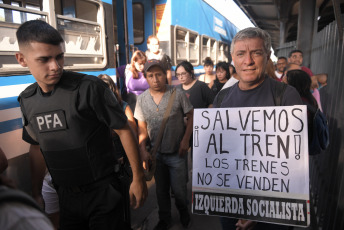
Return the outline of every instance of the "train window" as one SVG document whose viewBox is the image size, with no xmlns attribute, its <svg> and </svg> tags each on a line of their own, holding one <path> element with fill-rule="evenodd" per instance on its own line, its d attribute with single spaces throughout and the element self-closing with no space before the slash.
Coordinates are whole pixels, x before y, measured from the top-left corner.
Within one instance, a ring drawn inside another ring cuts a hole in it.
<svg viewBox="0 0 344 230">
<path fill-rule="evenodd" d="M 175 29 L 175 37 L 174 41 L 175 41 L 174 47 L 175 51 L 174 52 L 174 59 L 175 65 L 176 65 L 181 62 L 186 60 L 187 61 L 194 65 L 199 65 L 199 37 L 198 33 L 191 31 L 187 29 L 176 26 Z"/>
<path fill-rule="evenodd" d="M 65 41 L 66 52 L 65 55 L 65 69 L 83 70 L 90 69 L 104 68 L 107 63 L 107 59 L 105 47 L 104 11 L 101 3 L 93 0 L 86 1 L 76 0 L 57 0 L 53 1 L 31 0 L 19 0 L 15 1 L 7 0 L 0 0 L 0 74 L 5 75 L 9 73 L 17 73 L 28 72 L 28 69 L 20 66 L 13 55 L 19 50 L 15 34 L 18 27 L 24 22 L 29 20 L 38 19 L 49 21 L 50 24 L 58 29 Z M 53 7 L 49 4 L 55 3 Z M 54 9 L 55 5 L 55 11 L 48 11 Z M 68 6 L 68 10 L 64 9 Z"/>
<path fill-rule="evenodd" d="M 220 41 L 219 40 L 218 44 L 217 61 L 228 62 L 228 45 Z"/>
<path fill-rule="evenodd" d="M 42 20 L 47 21 L 48 13 L 41 11 L 42 7 L 39 0 L 19 1 L 1 0 L 0 3 L 0 75 L 4 75 L 8 73 L 17 73 L 28 72 L 27 68 L 21 67 L 17 62 L 15 58 L 15 53 L 19 51 L 18 45 L 16 37 L 16 31 L 21 24 L 29 20 L 39 19 Z"/>
<path fill-rule="evenodd" d="M 145 38 L 144 37 L 144 9 L 143 4 L 139 3 L 133 3 L 132 8 L 133 6 L 133 22 L 134 40 L 134 44 L 138 45 L 143 43 Z"/>
<path fill-rule="evenodd" d="M 189 62 L 194 65 L 199 65 L 199 35 L 196 33 L 189 32 Z"/>
<path fill-rule="evenodd" d="M 202 35 L 202 40 L 201 38 L 202 44 L 202 53 L 201 51 L 202 57 L 202 62 L 203 64 L 206 57 L 210 57 L 213 61 L 215 64 L 217 61 L 217 42 L 216 40 L 205 35 Z"/>
<path fill-rule="evenodd" d="M 106 66 L 107 62 L 105 48 L 104 14 L 104 10 L 100 4 L 94 1 L 84 1 L 76 0 L 72 1 L 66 0 L 55 1 L 56 11 L 56 20 L 57 28 L 62 35 L 65 41 L 66 52 L 65 55 L 65 69 L 83 70 L 88 69 L 102 68 Z"/>
<path fill-rule="evenodd" d="M 187 32 L 179 29 L 176 32 L 176 46 L 175 44 L 176 52 L 176 57 L 175 59 L 177 63 L 176 64 L 176 65 L 181 62 L 187 60 L 187 41 L 186 43 L 187 37 Z"/>
<path fill-rule="evenodd" d="M 69 0 L 55 0 L 54 3 L 55 8 L 55 12 L 57 15 L 61 15 L 68 16 L 68 17 L 81 19 L 89 21 L 97 22 L 97 13 L 99 6 L 93 1 L 70 0 Z"/>
</svg>

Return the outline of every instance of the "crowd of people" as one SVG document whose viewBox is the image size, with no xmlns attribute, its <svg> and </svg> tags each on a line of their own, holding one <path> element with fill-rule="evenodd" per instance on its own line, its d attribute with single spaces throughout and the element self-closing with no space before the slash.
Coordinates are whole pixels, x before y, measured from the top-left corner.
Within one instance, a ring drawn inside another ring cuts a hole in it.
<svg viewBox="0 0 344 230">
<path fill-rule="evenodd" d="M 168 229 L 171 225 L 171 191 L 173 194 L 183 227 L 188 228 L 192 223 L 188 203 L 187 191 L 188 173 L 188 153 L 192 151 L 193 108 L 216 108 L 274 106 L 272 87 L 276 84 L 288 84 L 281 102 L 282 106 L 306 104 L 321 108 L 320 95 L 318 89 L 326 84 L 327 76 L 323 74 L 316 76 L 307 68 L 302 65 L 302 50 L 293 50 L 288 57 L 279 57 L 276 66 L 270 61 L 271 40 L 268 33 L 258 28 L 248 28 L 238 32 L 231 43 L 232 64 L 221 61 L 215 65 L 210 58 L 206 58 L 204 64 L 205 73 L 198 78 L 191 63 L 187 61 L 180 62 L 175 69 L 175 75 L 180 83 L 177 87 L 172 86 L 172 66 L 171 59 L 159 49 L 159 39 L 155 36 L 150 36 L 147 42 L 148 52 L 135 51 L 130 64 L 126 65 L 123 85 L 117 86 L 107 74 L 95 77 L 63 70 L 64 58 L 63 39 L 58 31 L 45 22 L 37 20 L 27 22 L 21 25 L 17 32 L 19 51 L 16 55 L 19 64 L 28 68 L 37 81 L 20 94 L 19 99 L 23 116 L 23 140 L 31 145 L 29 153 L 31 162 L 32 182 L 32 194 L 39 207 L 44 209 L 56 229 L 130 229 L 130 218 L 124 210 L 128 210 L 129 203 L 135 208 L 142 206 L 147 196 L 147 188 L 143 173 L 156 161 L 155 176 L 159 221 L 154 229 Z M 225 218 L 221 218 L 222 229 L 288 229 L 284 226 Z M 129 176 L 131 183 L 127 182 L 124 190 L 119 187 L 124 184 L 119 179 L 124 170 Z M 0 148 L 0 171 L 6 170 L 7 164 Z M 148 150 L 158 145 L 155 160 Z M 47 117 L 53 117 L 54 126 L 46 124 Z M 42 220 L 43 226 L 50 225 L 46 220 Z M 165 116 L 166 126 L 161 128 Z M 164 114 L 170 108 L 170 114 Z"/>
</svg>

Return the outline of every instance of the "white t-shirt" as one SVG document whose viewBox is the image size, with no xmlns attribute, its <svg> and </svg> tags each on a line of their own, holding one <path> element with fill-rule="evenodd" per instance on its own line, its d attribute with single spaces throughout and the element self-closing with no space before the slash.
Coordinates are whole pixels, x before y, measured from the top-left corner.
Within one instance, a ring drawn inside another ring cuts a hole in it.
<svg viewBox="0 0 344 230">
<path fill-rule="evenodd" d="M 235 79 L 237 78 L 231 77 L 224 85 L 221 90 L 225 89 L 226 88 L 233 86 L 235 83 L 239 81 L 240 80 Z"/>
<path fill-rule="evenodd" d="M 282 77 L 283 73 L 278 73 L 278 71 L 275 71 L 276 78 L 277 77 L 280 79 Z"/>
</svg>

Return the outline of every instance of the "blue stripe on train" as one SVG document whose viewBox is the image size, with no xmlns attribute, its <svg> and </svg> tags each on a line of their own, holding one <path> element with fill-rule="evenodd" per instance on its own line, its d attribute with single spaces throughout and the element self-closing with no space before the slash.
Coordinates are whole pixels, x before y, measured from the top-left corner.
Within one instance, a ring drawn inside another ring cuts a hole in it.
<svg viewBox="0 0 344 230">
<path fill-rule="evenodd" d="M 6 86 L 22 84 L 27 84 L 34 83 L 36 82 L 35 78 L 31 75 L 24 75 L 20 76 L 0 76 L 0 86 Z M 108 69 L 100 71 L 90 71 L 80 72 L 85 74 L 97 76 L 100 74 L 107 74 L 111 76 L 116 74 L 115 69 L 116 68 L 108 68 Z"/>
<path fill-rule="evenodd" d="M 102 0 L 102 2 L 107 3 L 112 5 L 112 0 Z"/>
<path fill-rule="evenodd" d="M 17 96 L 13 97 L 3 98 L 0 99 L 0 110 L 9 109 L 13 108 L 18 107 L 20 106 L 19 102 L 17 100 Z"/>
<path fill-rule="evenodd" d="M 12 131 L 19 129 L 23 128 L 22 127 L 22 118 L 17 118 L 17 119 L 1 122 L 0 123 L 0 134 Z"/>
<path fill-rule="evenodd" d="M 4 77 L 0 77 L 0 86 L 18 85 L 19 84 L 27 84 L 36 82 L 33 76 L 31 75 L 23 75 L 21 76 L 13 76 L 7 77 L 9 76 Z"/>
<path fill-rule="evenodd" d="M 110 76 L 116 75 L 116 73 L 115 68 L 110 68 L 105 70 L 99 71 L 91 71 L 79 72 L 82 73 L 95 76 L 97 77 L 100 74 L 106 74 Z"/>
</svg>

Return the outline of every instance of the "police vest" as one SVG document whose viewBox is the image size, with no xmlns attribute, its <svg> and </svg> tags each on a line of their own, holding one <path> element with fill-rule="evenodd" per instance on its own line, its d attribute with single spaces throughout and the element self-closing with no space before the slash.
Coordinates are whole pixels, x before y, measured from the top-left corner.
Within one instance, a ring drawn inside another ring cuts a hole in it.
<svg viewBox="0 0 344 230">
<path fill-rule="evenodd" d="M 27 120 L 28 124 L 24 124 L 30 132 L 30 136 L 35 136 L 39 144 L 49 170 L 55 184 L 62 186 L 73 186 L 89 184 L 96 181 L 101 178 L 110 174 L 114 171 L 115 160 L 114 151 L 110 128 L 98 120 L 93 110 L 80 112 L 77 109 L 78 96 L 88 96 L 79 92 L 80 85 L 85 75 L 65 71 L 59 82 L 50 96 L 44 97 L 37 83 L 30 86 L 20 95 L 19 99 L 24 116 Z"/>
</svg>

